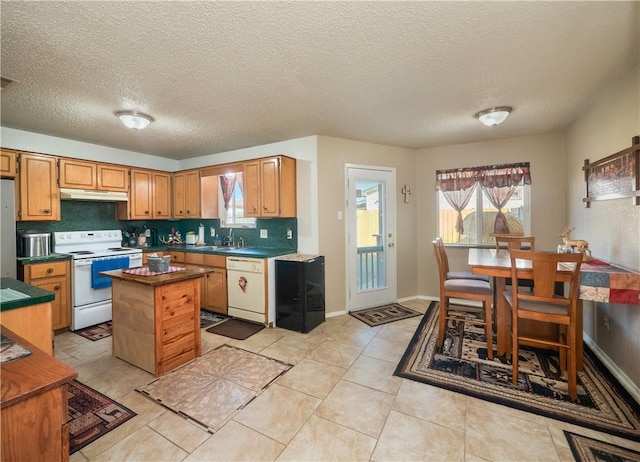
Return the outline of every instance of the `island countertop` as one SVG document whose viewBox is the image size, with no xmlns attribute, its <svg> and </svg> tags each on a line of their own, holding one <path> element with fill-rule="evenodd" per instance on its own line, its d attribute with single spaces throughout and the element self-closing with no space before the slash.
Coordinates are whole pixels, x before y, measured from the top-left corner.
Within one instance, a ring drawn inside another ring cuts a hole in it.
<svg viewBox="0 0 640 462">
<path fill-rule="evenodd" d="M 12 309 L 21 308 L 44 303 L 51 302 L 55 297 L 54 293 L 12 278 L 6 278 L 2 277 L 0 281 L 0 287 L 3 291 L 0 300 L 0 311 L 4 312 Z"/>
<path fill-rule="evenodd" d="M 187 268 L 172 272 L 146 276 L 148 275 L 129 274 L 120 269 L 101 272 L 98 274 L 105 276 L 124 281 L 132 282 L 152 286 L 156 286 L 203 277 L 214 269 L 202 268 Z"/>
</svg>

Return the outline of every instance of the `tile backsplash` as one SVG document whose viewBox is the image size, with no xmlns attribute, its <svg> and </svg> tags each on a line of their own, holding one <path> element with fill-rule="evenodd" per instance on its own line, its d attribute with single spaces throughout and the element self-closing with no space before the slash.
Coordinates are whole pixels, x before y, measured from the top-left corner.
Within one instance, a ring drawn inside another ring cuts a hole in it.
<svg viewBox="0 0 640 462">
<path fill-rule="evenodd" d="M 216 232 L 221 238 L 229 234 L 230 228 L 220 228 L 220 221 L 216 219 L 187 219 L 136 221 L 119 221 L 115 219 L 115 203 L 107 202 L 69 201 L 61 201 L 61 220 L 49 222 L 16 222 L 17 230 L 28 229 L 37 229 L 51 232 L 119 229 L 126 231 L 139 233 L 145 227 L 156 229 L 159 237 L 166 238 L 173 229 L 180 232 L 183 237 L 190 231 L 198 232 L 199 224 L 205 225 L 205 244 L 213 244 L 213 239 L 210 235 L 210 228 L 214 228 Z M 241 237 L 244 241 L 246 246 L 297 250 L 297 218 L 270 218 L 256 220 L 256 228 L 234 228 L 232 233 L 236 241 Z M 268 238 L 260 238 L 260 230 L 266 230 Z M 292 239 L 287 239 L 287 230 L 291 230 Z"/>
</svg>

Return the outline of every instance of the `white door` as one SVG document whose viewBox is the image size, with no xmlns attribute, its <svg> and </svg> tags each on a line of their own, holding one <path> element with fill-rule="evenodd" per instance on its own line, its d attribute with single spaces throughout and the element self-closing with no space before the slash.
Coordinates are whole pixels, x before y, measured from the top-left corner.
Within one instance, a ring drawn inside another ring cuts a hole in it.
<svg viewBox="0 0 640 462">
<path fill-rule="evenodd" d="M 349 281 L 347 307 L 351 311 L 397 302 L 395 236 L 396 212 L 395 169 L 382 167 L 360 166 L 346 165 L 347 189 L 347 210 L 348 230 L 347 261 Z"/>
</svg>

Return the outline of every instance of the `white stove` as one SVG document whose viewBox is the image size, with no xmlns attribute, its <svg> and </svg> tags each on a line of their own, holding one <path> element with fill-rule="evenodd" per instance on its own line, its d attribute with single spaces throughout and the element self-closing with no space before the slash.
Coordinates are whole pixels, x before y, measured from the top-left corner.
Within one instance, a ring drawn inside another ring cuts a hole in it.
<svg viewBox="0 0 640 462">
<path fill-rule="evenodd" d="M 141 249 L 121 247 L 122 239 L 122 230 L 102 230 L 98 231 L 80 231 L 54 232 L 54 253 L 71 254 L 73 259 L 93 258 L 109 256 L 118 256 L 130 254 L 134 255 L 143 253 Z"/>
<path fill-rule="evenodd" d="M 142 266 L 142 249 L 121 247 L 122 237 L 122 230 L 100 230 L 96 231 L 88 231 L 54 232 L 54 253 L 71 254 L 73 267 L 71 276 L 72 292 L 72 303 L 71 330 L 76 330 L 106 322 L 111 320 L 112 308 L 112 302 L 111 279 L 99 274 L 103 271 Z"/>
</svg>

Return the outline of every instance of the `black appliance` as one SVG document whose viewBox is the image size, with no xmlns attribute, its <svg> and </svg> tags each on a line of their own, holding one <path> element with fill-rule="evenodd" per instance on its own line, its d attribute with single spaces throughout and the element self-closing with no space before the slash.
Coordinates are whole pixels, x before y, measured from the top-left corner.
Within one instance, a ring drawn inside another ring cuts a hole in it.
<svg viewBox="0 0 640 462">
<path fill-rule="evenodd" d="M 276 326 L 290 330 L 307 333 L 320 324 L 325 321 L 325 287 L 324 256 L 316 256 L 293 254 L 277 258 L 275 262 L 276 294 Z"/>
</svg>

